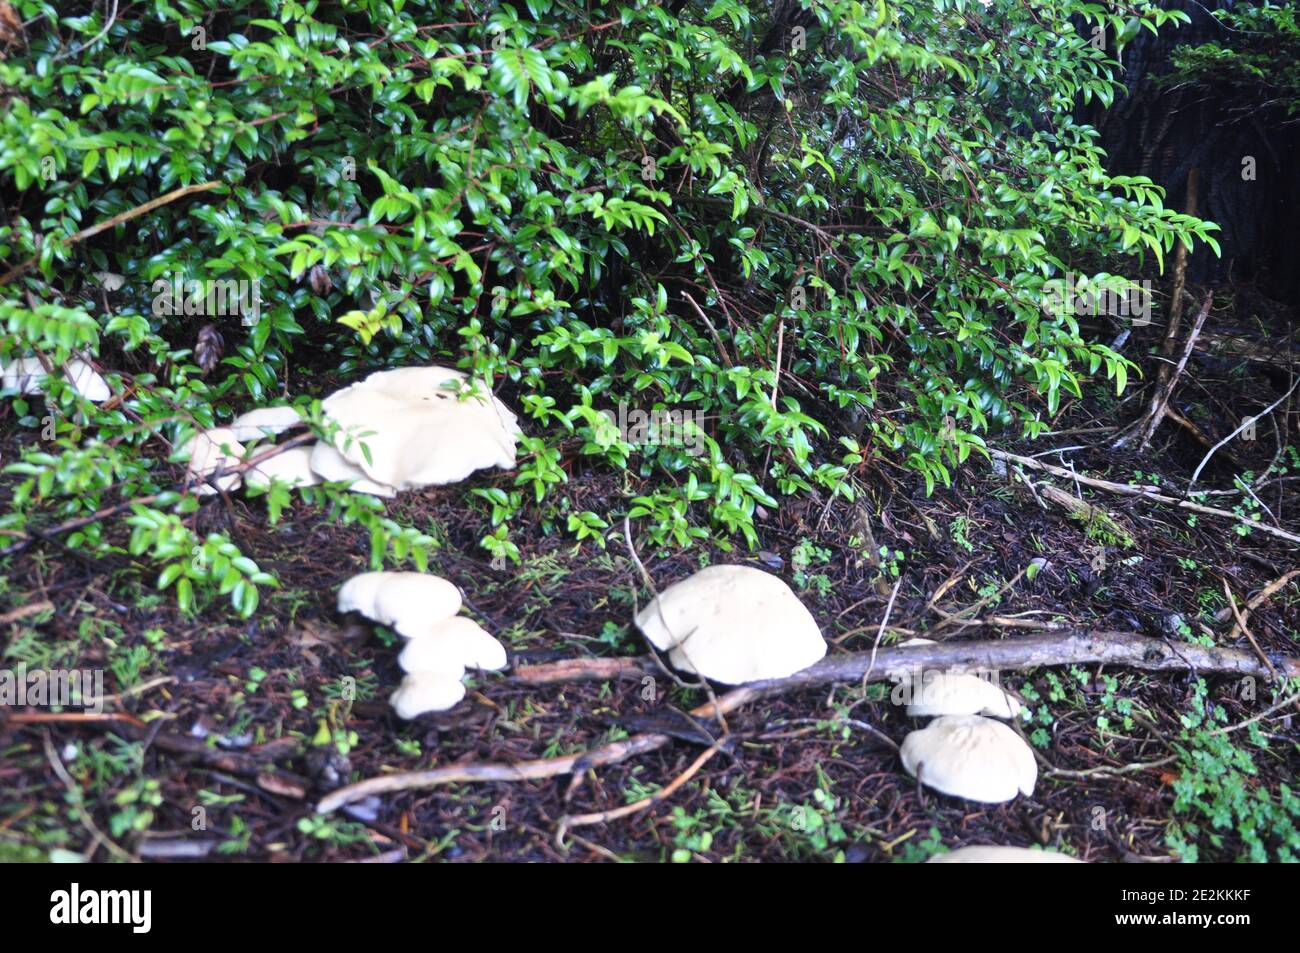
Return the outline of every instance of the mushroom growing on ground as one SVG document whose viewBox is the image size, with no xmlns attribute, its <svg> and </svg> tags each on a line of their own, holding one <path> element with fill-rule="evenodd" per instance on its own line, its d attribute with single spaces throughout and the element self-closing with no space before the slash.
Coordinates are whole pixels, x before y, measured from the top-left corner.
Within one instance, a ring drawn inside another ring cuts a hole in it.
<svg viewBox="0 0 1300 953">
<path fill-rule="evenodd" d="M 254 409 L 235 418 L 229 428 L 239 441 L 248 441 L 278 434 L 301 423 L 301 417 L 294 408 L 286 406 L 279 406 Z"/>
<path fill-rule="evenodd" d="M 507 666 L 507 655 L 501 643 L 470 618 L 455 616 L 430 626 L 428 630 L 411 637 L 398 657 L 399 665 L 407 672 L 414 673 L 458 666 L 489 671 L 499 671 Z"/>
<path fill-rule="evenodd" d="M 312 486 L 320 483 L 322 479 L 311 469 L 310 462 L 313 449 L 309 446 L 295 446 L 259 461 L 245 472 L 245 483 L 249 486 L 259 487 L 268 486 L 273 478 L 292 485 Z"/>
<path fill-rule="evenodd" d="M 361 469 L 373 482 L 400 490 L 458 482 L 479 468 L 514 468 L 516 459 L 516 442 L 520 431 L 515 414 L 488 392 L 467 397 L 459 392 L 469 386 L 464 373 L 436 366 L 402 368 L 378 372 L 329 396 L 322 404 L 324 415 L 339 426 L 333 445 L 349 463 Z"/>
<path fill-rule="evenodd" d="M 244 449 L 228 428 L 213 428 L 196 434 L 183 445 L 182 454 L 188 457 L 187 477 L 197 482 L 199 495 L 212 495 L 218 492 L 206 478 L 219 470 L 225 470 L 237 465 L 242 461 Z M 217 478 L 216 483 L 221 490 L 229 491 L 238 487 L 242 481 L 239 473 L 228 473 Z"/>
<path fill-rule="evenodd" d="M 508 664 L 504 646 L 472 620 L 456 615 L 462 602 L 459 592 L 450 582 L 432 574 L 409 572 L 369 572 L 352 577 L 341 587 L 338 597 L 339 612 L 356 611 L 393 629 L 409 640 L 399 658 L 399 663 L 408 673 L 389 699 L 399 717 L 409 720 L 427 712 L 450 709 L 464 697 L 465 689 L 461 682 L 467 667 L 485 670 L 500 670 Z"/>
<path fill-rule="evenodd" d="M 991 846 L 979 845 L 959 848 L 948 852 L 932 856 L 926 863 L 1084 863 L 1076 858 L 1055 851 L 1041 850 L 1011 846 Z"/>
<path fill-rule="evenodd" d="M 913 731 L 906 736 L 901 747 L 900 756 L 905 770 L 924 784 L 943 793 L 986 803 L 1000 803 L 1012 800 L 1020 793 L 1032 794 L 1037 778 L 1037 765 L 1032 751 L 1022 738 L 1006 725 L 998 721 L 976 715 L 938 717 L 923 729 Z"/>
<path fill-rule="evenodd" d="M 465 687 L 461 680 L 464 669 L 458 671 L 425 671 L 406 675 L 401 684 L 390 696 L 389 700 L 397 715 L 407 721 L 431 711 L 443 711 L 451 708 L 464 698 Z"/>
<path fill-rule="evenodd" d="M 5 366 L 0 374 L 0 387 L 17 390 L 24 395 L 40 395 L 45 393 L 45 379 L 49 376 L 39 358 L 33 356 L 19 359 Z M 111 392 L 104 378 L 82 359 L 72 358 L 65 363 L 63 370 L 64 377 L 78 395 L 97 404 L 110 398 Z"/>
<path fill-rule="evenodd" d="M 1017 717 L 1021 711 L 1018 701 L 991 681 L 971 673 L 926 671 L 908 679 L 907 685 L 909 689 L 906 713 L 912 717 L 977 714 L 1008 719 Z M 933 640 L 915 638 L 899 643 L 899 647 L 935 644 Z"/>
<path fill-rule="evenodd" d="M 734 565 L 710 566 L 666 588 L 636 616 L 636 624 L 656 648 L 670 651 L 669 660 L 679 668 L 722 683 L 734 684 L 792 675 L 823 658 L 827 647 L 813 616 L 780 578 L 753 567 Z"/>
<path fill-rule="evenodd" d="M 347 580 L 338 593 L 338 611 L 343 612 L 356 611 L 370 619 L 390 627 L 404 637 L 411 638 L 427 631 L 431 625 L 452 618 L 461 608 L 461 596 L 455 585 L 440 577 L 429 573 L 384 571 L 362 573 Z"/>
</svg>

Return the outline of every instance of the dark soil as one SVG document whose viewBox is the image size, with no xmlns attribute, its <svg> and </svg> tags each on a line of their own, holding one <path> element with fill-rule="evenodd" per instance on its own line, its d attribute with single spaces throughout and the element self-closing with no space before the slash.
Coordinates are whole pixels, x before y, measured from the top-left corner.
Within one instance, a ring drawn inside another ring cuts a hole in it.
<svg viewBox="0 0 1300 953">
<path fill-rule="evenodd" d="M 875 730 L 897 743 L 915 726 L 879 685 L 794 694 L 752 705 L 727 719 L 736 741 L 663 804 L 628 818 L 574 829 L 562 844 L 555 837 L 561 817 L 617 808 L 672 781 L 705 750 L 685 732 L 668 747 L 614 766 L 532 783 L 461 785 L 397 794 L 319 819 L 312 808 L 321 795 L 341 784 L 394 771 L 477 762 L 513 762 L 581 751 L 659 725 L 706 699 L 676 686 L 647 703 L 639 681 L 535 687 L 502 675 L 481 677 L 454 711 L 405 723 L 393 716 L 385 699 L 400 679 L 394 637 L 334 611 L 336 587 L 367 567 L 369 537 L 300 503 L 272 528 L 260 502 L 236 498 L 228 511 L 219 498 L 204 504 L 199 529 L 227 529 L 280 582 L 251 621 L 239 622 L 220 599 L 187 618 L 124 553 L 104 564 L 47 544 L 1 565 L 0 613 L 47 600 L 54 609 L 4 624 L 5 666 L 39 642 L 60 667 L 109 668 L 107 692 L 129 692 L 99 720 L 20 711 L 0 715 L 0 854 L 36 860 L 58 847 L 106 860 L 126 855 L 268 860 L 603 860 L 922 859 L 939 844 L 1045 845 L 1094 861 L 1173 858 L 1167 836 L 1183 760 L 1122 774 L 1054 775 L 1042 770 L 1035 794 L 1001 806 L 979 805 L 919 789 Z M 1229 521 L 1087 490 L 1132 535 L 1135 545 L 1106 544 L 1104 570 L 1094 570 L 1100 543 L 1060 510 L 1043 508 L 1018 482 L 973 459 L 951 487 L 928 497 L 913 475 L 884 463 L 861 476 L 871 495 L 857 503 L 795 500 L 759 521 L 762 554 L 706 548 L 643 556 L 658 586 L 719 560 L 773 567 L 801 593 L 836 652 L 871 650 L 895 578 L 866 559 L 861 514 L 870 513 L 876 544 L 904 554 L 888 640 L 933 631 L 942 618 L 927 605 L 937 589 L 956 578 L 936 605 L 950 614 L 976 604 L 1041 556 L 1049 562 L 1031 583 L 1023 579 L 978 614 L 1069 622 L 1082 628 L 1136 630 L 1157 641 L 1205 638 L 1250 649 L 1215 613 L 1226 606 L 1224 581 L 1240 603 L 1295 565 L 1293 546 L 1257 531 L 1241 537 Z M 534 525 L 514 527 L 523 565 L 495 571 L 478 544 L 489 523 L 463 486 L 402 495 L 389 514 L 443 540 L 430 567 L 462 588 L 468 611 L 511 648 L 516 662 L 642 652 L 629 617 L 646 595 L 617 535 L 605 552 Z M 1170 759 L 1199 676 L 1077 669 L 1004 674 L 1003 686 L 1029 696 L 1043 761 L 1061 772 L 1076 772 Z M 1105 399 L 1063 409 L 1052 435 L 1018 449 L 1107 479 L 1182 487 L 1206 449 L 1167 421 L 1150 452 L 1111 452 L 1095 429 L 1133 419 L 1150 394 L 1145 390 L 1118 405 Z M 1193 363 L 1178 405 L 1216 439 L 1280 393 L 1273 381 L 1237 363 Z M 1300 771 L 1300 729 L 1281 711 L 1260 722 L 1270 745 L 1252 748 L 1255 788 L 1274 792 Z M 1300 596 L 1288 586 L 1251 614 L 1250 629 L 1266 653 L 1299 654 Z M 1200 478 L 1205 489 L 1230 489 L 1232 473 L 1263 470 L 1279 447 L 1271 425 L 1262 423 L 1255 443 L 1236 441 Z M 568 489 L 577 510 L 621 513 L 628 488 L 620 475 L 574 471 Z M 1208 678 L 1209 694 L 1235 724 L 1269 707 L 1269 688 L 1244 699 L 1240 680 Z M 1196 838 L 1203 858 L 1232 859 L 1244 849 L 1240 832 L 1231 825 Z M 1281 526 L 1300 524 L 1289 482 L 1258 491 Z M 1027 628 L 948 625 L 936 638 L 1015 638 Z M 471 485 L 510 485 L 511 475 L 479 475 Z M 29 433 L 3 435 L 5 460 Z M 339 698 L 348 676 L 356 679 L 356 702 Z M 792 564 L 801 546 L 809 561 L 798 581 Z M 1132 702 L 1128 725 L 1113 707 L 1117 698 Z M 1210 502 L 1229 509 L 1242 498 L 1226 495 Z M 90 824 L 71 805 L 84 796 Z M 1291 415 L 1277 414 L 1283 444 Z"/>
</svg>

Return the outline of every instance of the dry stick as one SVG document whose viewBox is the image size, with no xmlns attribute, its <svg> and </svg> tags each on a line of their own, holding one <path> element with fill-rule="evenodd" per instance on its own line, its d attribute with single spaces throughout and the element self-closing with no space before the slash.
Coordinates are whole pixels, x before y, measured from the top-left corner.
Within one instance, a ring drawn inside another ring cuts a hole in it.
<svg viewBox="0 0 1300 953">
<path fill-rule="evenodd" d="M 1148 446 L 1165 414 L 1166 407 L 1183 372 L 1213 303 L 1214 294 L 1211 290 L 1203 304 L 1187 337 L 1179 362 L 1173 372 L 1162 376 L 1161 385 L 1157 386 L 1147 418 L 1141 430 L 1139 448 L 1145 450 Z"/>
<path fill-rule="evenodd" d="M 566 834 L 570 828 L 608 822 L 622 818 L 652 807 L 666 800 L 678 789 L 698 773 L 700 769 L 721 750 L 716 744 L 702 752 L 689 767 L 671 782 L 654 794 L 638 801 L 615 809 L 573 816 L 567 815 L 561 818 L 555 837 L 556 844 L 562 846 Z"/>
<path fill-rule="evenodd" d="M 1190 249 L 1188 243 L 1180 241 L 1175 254 L 1173 270 L 1174 276 L 1166 332 L 1161 349 L 1162 356 L 1168 360 L 1172 359 L 1183 313 L 1186 264 L 1187 255 Z M 1128 443 L 1137 431 L 1143 430 L 1143 448 L 1150 439 L 1150 435 L 1146 434 L 1144 425 L 1152 420 L 1156 405 L 1154 398 L 1148 415 L 1123 431 L 1113 442 L 1112 446 L 1117 449 Z M 1187 215 L 1195 216 L 1198 197 L 1199 171 L 1193 167 L 1188 176 L 1185 209 Z M 1161 393 L 1168 381 L 1170 373 L 1170 365 L 1166 363 L 1160 366 L 1155 387 L 1156 394 Z M 1156 419 L 1156 425 L 1149 428 L 1152 435 L 1159 424 Z"/>
<path fill-rule="evenodd" d="M 1238 629 L 1244 633 L 1258 656 L 1268 668 L 1274 680 L 1279 679 L 1276 671 L 1271 663 L 1260 647 L 1254 636 L 1249 629 L 1241 613 L 1234 595 L 1226 578 L 1222 580 L 1225 594 L 1228 599 L 1231 611 L 1236 621 L 1233 632 L 1234 636 Z"/>
<path fill-rule="evenodd" d="M 1275 594 L 1294 578 L 1300 575 L 1300 569 L 1292 569 L 1268 584 L 1254 596 L 1249 599 L 1242 610 L 1242 616 L 1248 619 L 1251 613 Z M 1226 621 L 1232 616 L 1231 609 L 1225 608 L 1220 610 L 1215 614 L 1215 618 L 1221 622 Z"/>
<path fill-rule="evenodd" d="M 193 194 L 210 190 L 226 184 L 218 180 L 196 185 L 185 186 L 114 216 L 107 220 L 60 240 L 64 245 L 71 245 L 95 236 L 100 233 L 155 209 Z M 7 284 L 33 268 L 40 261 L 37 254 L 0 277 L 0 286 Z"/>
<path fill-rule="evenodd" d="M 1044 463 L 1031 458 L 990 447 L 987 451 L 992 457 L 1034 468 L 1062 478 L 1075 480 L 1081 484 L 1121 495 L 1132 496 L 1156 502 L 1168 504 L 1197 513 L 1226 518 L 1290 542 L 1300 544 L 1300 536 L 1234 513 L 1162 494 L 1155 487 L 1129 485 L 1083 476 L 1064 468 Z"/>
<path fill-rule="evenodd" d="M 1298 378 L 1288 391 L 1281 397 L 1258 414 L 1250 417 L 1245 417 L 1236 429 L 1212 447 L 1207 453 L 1194 472 L 1189 482 L 1187 491 L 1189 495 L 1201 472 L 1212 456 L 1220 449 L 1257 420 L 1268 415 L 1281 404 L 1288 399 L 1300 384 L 1300 378 Z"/>
<path fill-rule="evenodd" d="M 872 682 L 893 681 L 913 676 L 916 668 L 943 670 L 1005 671 L 1076 664 L 1098 664 L 1154 671 L 1186 671 L 1267 677 L 1270 671 L 1251 652 L 1189 644 L 1174 647 L 1158 640 L 1128 632 L 1071 631 L 1012 640 L 945 643 L 879 650 L 873 663 L 870 652 L 836 655 L 789 677 L 751 683 L 730 691 L 716 700 L 693 709 L 690 715 L 703 719 L 730 712 L 758 699 L 824 685 L 860 682 L 870 670 Z M 669 745 L 671 737 L 658 733 L 644 733 L 582 753 L 510 764 L 482 763 L 382 775 L 351 784 L 328 794 L 318 803 L 317 812 L 326 813 L 370 796 L 409 790 L 423 790 L 454 783 L 533 781 L 615 764 Z M 1285 677 L 1300 677 L 1300 658 L 1275 658 L 1273 664 Z M 560 663 L 570 681 L 588 677 L 571 662 Z M 528 681 L 538 685 L 548 683 L 543 666 L 534 666 Z M 648 660 L 636 662 L 647 671 Z M 590 678 L 601 678 L 593 667 Z"/>
</svg>

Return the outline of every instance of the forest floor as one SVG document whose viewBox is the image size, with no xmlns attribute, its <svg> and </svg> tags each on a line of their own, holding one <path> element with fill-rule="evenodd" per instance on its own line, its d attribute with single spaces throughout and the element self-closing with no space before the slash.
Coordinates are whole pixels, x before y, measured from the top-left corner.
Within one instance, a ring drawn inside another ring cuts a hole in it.
<svg viewBox="0 0 1300 953">
<path fill-rule="evenodd" d="M 1001 673 L 1001 685 L 1024 699 L 1030 717 L 1021 727 L 1041 758 L 1037 790 L 1006 805 L 980 805 L 921 789 L 901 768 L 895 747 L 916 724 L 889 699 L 889 684 L 835 686 L 759 701 L 728 716 L 732 743 L 657 805 L 624 818 L 574 828 L 561 819 L 628 805 L 680 777 L 707 748 L 685 731 L 663 748 L 611 765 L 529 782 L 452 784 L 364 800 L 326 816 L 313 810 L 321 795 L 349 781 L 433 766 L 520 761 L 574 753 L 672 723 L 672 714 L 707 701 L 700 690 L 671 685 L 649 698 L 640 679 L 538 686 L 506 674 L 481 676 L 452 712 L 400 722 L 385 700 L 400 679 L 395 637 L 334 609 L 338 585 L 367 566 L 370 538 L 298 502 L 272 527 L 260 501 L 234 498 L 231 510 L 216 498 L 199 511 L 199 530 L 225 528 L 279 582 L 251 621 L 238 621 L 221 598 L 188 617 L 123 555 L 109 566 L 45 545 L 0 566 L 2 667 L 105 669 L 112 701 L 104 716 L 31 710 L 0 713 L 0 860 L 42 860 L 69 850 L 90 858 L 305 860 L 780 860 L 915 861 L 964 844 L 1044 845 L 1093 862 L 1296 858 L 1300 853 L 1300 805 L 1286 788 L 1300 771 L 1300 726 L 1286 707 L 1227 733 L 1273 706 L 1276 687 L 1235 678 L 1077 666 Z M 761 551 L 640 552 L 658 587 L 712 562 L 737 562 L 770 568 L 789 581 L 817 618 L 834 652 L 872 650 L 893 586 L 899 586 L 882 645 L 916 634 L 941 639 L 1017 639 L 1032 628 L 946 623 L 942 612 L 1064 623 L 1083 629 L 1135 631 L 1153 640 L 1252 647 L 1220 612 L 1246 600 L 1297 565 L 1293 544 L 1226 520 L 1045 478 L 1111 513 L 1121 534 L 1085 524 L 1035 497 L 1015 475 L 973 458 L 950 486 L 927 496 L 919 478 L 883 463 L 863 476 L 869 494 L 856 502 L 795 499 L 759 521 Z M 523 563 L 498 571 L 477 544 L 489 521 L 461 486 L 406 494 L 390 504 L 390 515 L 440 540 L 429 567 L 463 589 L 467 611 L 508 646 L 516 663 L 643 653 L 630 617 L 647 596 L 620 537 L 603 549 L 521 525 L 513 527 Z M 1116 422 L 1130 422 L 1149 398 L 1149 386 L 1118 402 L 1099 386 L 1053 420 L 1058 433 L 1018 446 L 991 437 L 991 444 L 1111 481 L 1183 488 L 1206 448 L 1166 421 L 1149 452 L 1107 449 Z M 1217 441 L 1240 417 L 1217 394 L 1258 411 L 1280 392 L 1253 364 L 1195 359 L 1180 389 L 1179 406 Z M 1300 655 L 1300 588 L 1286 584 L 1251 612 L 1248 628 L 1265 654 Z M 1201 475 L 1204 489 L 1233 489 L 1233 473 L 1263 472 L 1290 431 L 1279 413 L 1280 437 L 1261 420 L 1255 442 L 1235 441 Z M 1300 503 L 1278 470 L 1248 494 L 1210 500 L 1292 528 L 1300 522 Z M 618 474 L 570 472 L 575 509 L 619 513 L 639 484 Z M 31 435 L 0 426 L 4 459 Z M 475 485 L 509 485 L 510 474 L 477 475 Z M 1019 574 L 1035 559 L 1047 560 L 1032 581 Z M 866 523 L 885 560 L 869 559 Z M 1219 712 L 1217 720 L 1198 717 L 1202 697 Z M 345 677 L 356 678 L 356 700 L 344 699 Z"/>
</svg>

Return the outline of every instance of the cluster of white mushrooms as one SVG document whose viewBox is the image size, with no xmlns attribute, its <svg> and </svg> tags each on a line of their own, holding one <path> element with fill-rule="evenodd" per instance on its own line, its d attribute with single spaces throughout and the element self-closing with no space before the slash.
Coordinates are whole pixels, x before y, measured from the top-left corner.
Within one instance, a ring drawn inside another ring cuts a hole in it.
<svg viewBox="0 0 1300 953">
<path fill-rule="evenodd" d="M 1012 719 L 1020 714 L 1020 704 L 1000 687 L 977 675 L 960 672 L 923 672 L 911 679 L 908 715 L 914 717 L 935 717 L 925 728 L 908 733 L 899 752 L 905 770 L 926 785 L 946 794 L 986 803 L 1003 803 L 1014 799 L 1018 794 L 1032 794 L 1037 778 L 1037 765 L 1031 747 L 1014 731 L 996 718 Z M 933 644 L 931 640 L 913 639 L 900 643 L 900 647 Z"/>
<path fill-rule="evenodd" d="M 303 487 L 325 482 L 344 482 L 352 491 L 390 498 L 400 491 L 460 482 L 476 470 L 491 467 L 514 468 L 519 428 L 517 418 L 501 401 L 469 381 L 464 373 L 443 366 L 400 368 L 373 373 L 364 380 L 337 391 L 322 402 L 322 413 L 333 428 L 330 440 L 292 447 L 259 461 L 245 472 L 224 473 L 214 480 L 220 490 L 234 490 L 244 481 L 251 486 L 265 486 L 274 479 Z M 208 477 L 235 467 L 248 457 L 247 442 L 273 437 L 301 423 L 300 415 L 290 406 L 260 408 L 237 417 L 230 426 L 214 428 L 195 434 L 182 449 L 191 479 L 198 481 L 200 494 L 217 493 Z"/>
<path fill-rule="evenodd" d="M 494 672 L 507 667 L 505 647 L 471 619 L 458 615 L 462 601 L 458 588 L 446 579 L 432 574 L 413 572 L 367 572 L 348 579 L 338 592 L 338 610 L 344 613 L 353 611 L 390 628 L 406 641 L 397 661 L 407 675 L 389 700 L 399 717 L 409 720 L 427 712 L 449 710 L 465 696 L 463 680 L 468 668 Z"/>
</svg>

